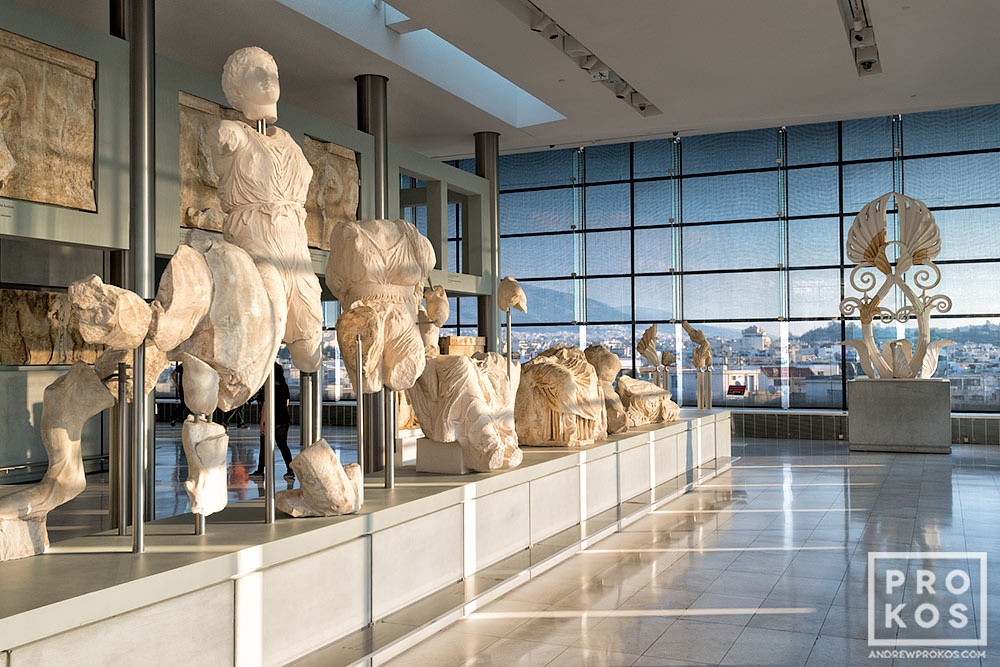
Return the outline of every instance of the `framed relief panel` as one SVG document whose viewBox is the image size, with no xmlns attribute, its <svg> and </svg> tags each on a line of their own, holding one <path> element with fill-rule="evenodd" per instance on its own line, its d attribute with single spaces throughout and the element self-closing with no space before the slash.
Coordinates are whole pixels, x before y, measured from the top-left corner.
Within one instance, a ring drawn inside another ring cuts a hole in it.
<svg viewBox="0 0 1000 667">
<path fill-rule="evenodd" d="M 96 63 L 88 59 L 0 29 L 0 196 L 96 212 L 95 177 L 95 89 Z"/>
</svg>

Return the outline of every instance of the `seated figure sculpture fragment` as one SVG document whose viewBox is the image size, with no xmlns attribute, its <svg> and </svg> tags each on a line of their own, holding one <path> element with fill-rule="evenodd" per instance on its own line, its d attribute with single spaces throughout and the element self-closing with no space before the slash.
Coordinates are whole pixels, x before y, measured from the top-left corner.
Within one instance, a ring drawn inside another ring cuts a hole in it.
<svg viewBox="0 0 1000 667">
<path fill-rule="evenodd" d="M 519 441 L 522 446 L 582 446 L 606 437 L 608 429 L 604 394 L 593 366 L 587 360 L 581 349 L 560 344 L 541 353 L 521 367 L 521 378 L 515 401 L 514 417 Z"/>
<path fill-rule="evenodd" d="M 439 355 L 436 343 L 437 331 L 449 315 L 447 296 L 442 287 L 424 289 L 426 306 L 421 312 L 426 319 L 421 321 L 427 353 L 424 370 L 408 393 L 415 413 L 426 438 L 434 442 L 435 448 L 453 443 L 462 449 L 463 468 L 481 472 L 516 467 L 523 458 L 515 429 L 513 401 L 519 381 L 519 365 L 515 365 L 513 374 L 508 378 L 505 359 L 495 352 L 477 353 L 472 357 L 461 355 Z M 418 445 L 418 470 L 421 470 L 421 447 L 426 446 L 422 440 Z M 428 340 L 431 335 L 435 340 L 433 344 Z"/>
<path fill-rule="evenodd" d="M 622 361 L 603 345 L 590 345 L 585 352 L 588 361 L 594 366 L 605 394 L 609 433 L 622 433 L 641 425 L 659 422 L 679 420 L 679 406 L 671 400 L 671 393 L 655 384 L 623 375 L 619 376 Z"/>
</svg>

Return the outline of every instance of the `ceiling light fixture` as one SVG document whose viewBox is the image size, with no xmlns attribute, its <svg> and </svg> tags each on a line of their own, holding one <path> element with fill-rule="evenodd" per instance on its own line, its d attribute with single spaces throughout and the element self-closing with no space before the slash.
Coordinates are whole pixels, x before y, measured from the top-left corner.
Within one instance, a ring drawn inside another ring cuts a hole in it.
<svg viewBox="0 0 1000 667">
<path fill-rule="evenodd" d="M 863 76 L 880 73 L 882 71 L 879 53 L 876 43 L 874 29 L 870 22 L 868 12 L 863 0 L 837 0 L 843 16 L 858 75 Z"/>
</svg>

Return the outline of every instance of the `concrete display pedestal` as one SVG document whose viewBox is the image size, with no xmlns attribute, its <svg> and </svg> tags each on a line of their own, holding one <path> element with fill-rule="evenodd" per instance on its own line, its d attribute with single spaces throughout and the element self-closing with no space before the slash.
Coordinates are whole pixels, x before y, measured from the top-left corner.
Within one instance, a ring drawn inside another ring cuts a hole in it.
<svg viewBox="0 0 1000 667">
<path fill-rule="evenodd" d="M 949 454 L 951 450 L 951 425 L 950 382 L 939 379 L 861 379 L 848 382 L 848 417 L 850 450 L 855 451 L 877 451 Z"/>
</svg>

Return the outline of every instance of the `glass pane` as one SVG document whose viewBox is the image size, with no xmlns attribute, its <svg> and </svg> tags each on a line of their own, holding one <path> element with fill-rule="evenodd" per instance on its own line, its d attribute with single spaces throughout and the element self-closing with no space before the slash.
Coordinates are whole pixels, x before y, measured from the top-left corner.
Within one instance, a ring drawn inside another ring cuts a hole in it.
<svg viewBox="0 0 1000 667">
<path fill-rule="evenodd" d="M 574 308 L 574 282 L 571 278 L 561 280 L 523 281 L 519 282 L 525 293 L 528 307 L 528 313 L 515 313 L 515 322 L 544 324 L 553 323 L 570 323 L 575 321 Z"/>
<path fill-rule="evenodd" d="M 668 275 L 664 276 L 637 276 L 635 280 L 635 320 L 649 323 L 665 322 L 673 318 L 673 276 Z M 641 330 L 636 334 L 641 336 Z"/>
<path fill-rule="evenodd" d="M 525 327 L 515 324 L 512 328 L 512 346 L 514 350 L 514 358 L 524 363 L 553 346 L 560 343 L 570 346 L 578 346 L 580 342 L 580 326 L 555 326 L 543 327 L 533 326 Z"/>
<path fill-rule="evenodd" d="M 402 208 L 400 214 L 402 219 L 406 220 L 415 225 L 420 233 L 425 236 L 427 235 L 427 210 L 426 206 L 411 206 Z"/>
<path fill-rule="evenodd" d="M 779 222 L 775 221 L 688 226 L 682 227 L 683 259 L 684 271 L 777 267 L 778 261 Z"/>
<path fill-rule="evenodd" d="M 945 377 L 949 380 L 951 388 L 952 409 L 956 411 L 991 412 L 1000 411 L 1000 370 L 994 362 L 1000 352 L 1000 326 L 985 319 L 952 319 L 932 318 L 931 339 L 949 339 L 955 341 L 957 345 L 941 348 L 936 377 Z"/>
<path fill-rule="evenodd" d="M 684 222 L 705 222 L 774 217 L 779 208 L 777 171 L 770 171 L 705 177 L 685 178 L 682 183 Z"/>
<path fill-rule="evenodd" d="M 672 268 L 672 236 L 675 228 L 666 228 L 644 229 L 635 229 L 635 273 L 651 273 L 668 271 Z"/>
<path fill-rule="evenodd" d="M 843 121 L 842 125 L 843 145 L 843 160 L 848 161 L 864 159 L 892 157 L 892 122 L 889 116 Z"/>
<path fill-rule="evenodd" d="M 780 344 L 778 324 L 765 322 L 745 324 L 691 322 L 694 327 L 703 331 L 712 346 L 713 353 L 712 390 L 714 406 L 735 408 L 750 407 L 781 407 L 781 386 L 771 376 L 780 378 L 778 355 Z M 683 398 L 683 405 L 696 405 L 697 377 L 693 370 L 691 357 L 694 345 L 682 329 L 681 341 L 683 349 L 677 365 L 681 367 L 682 392 L 676 391 L 677 373 L 671 372 L 670 379 L 675 401 L 680 394 Z M 745 395 L 737 399 L 726 396 L 726 388 L 734 383 L 747 387 Z"/>
<path fill-rule="evenodd" d="M 574 272 L 574 234 L 569 234 L 520 237 L 501 237 L 500 268 L 502 276 L 512 276 L 519 280 L 524 278 L 567 277 Z"/>
<path fill-rule="evenodd" d="M 789 271 L 789 297 L 790 305 L 789 316 L 793 318 L 834 318 L 839 316 L 839 310 L 841 281 L 839 269 Z"/>
<path fill-rule="evenodd" d="M 742 170 L 775 167 L 777 155 L 777 131 L 773 128 L 686 137 L 682 141 L 682 168 L 684 174 L 691 174 Z"/>
<path fill-rule="evenodd" d="M 933 294 L 943 294 L 951 298 L 952 302 L 951 314 L 958 315 L 970 314 L 994 316 L 1000 315 L 1000 302 L 994 287 L 1000 283 L 1000 262 L 985 262 L 972 264 L 948 264 L 939 267 L 941 274 L 941 283 L 929 293 Z"/>
<path fill-rule="evenodd" d="M 839 212 L 839 194 L 838 167 L 827 167 L 804 169 L 791 169 L 787 171 L 788 187 L 788 210 L 786 214 L 790 216 L 813 215 L 832 215 Z"/>
<path fill-rule="evenodd" d="M 627 229 L 622 231 L 590 232 L 586 233 L 586 267 L 587 275 L 627 275 L 631 273 L 631 248 L 630 233 Z"/>
<path fill-rule="evenodd" d="M 838 158 L 837 122 L 792 126 L 786 127 L 788 165 L 796 165 L 829 162 L 836 162 Z"/>
<path fill-rule="evenodd" d="M 629 161 L 629 143 L 617 144 L 587 147 L 584 151 L 586 184 L 607 181 L 627 180 L 630 176 Z"/>
<path fill-rule="evenodd" d="M 499 160 L 499 186 L 500 190 L 559 185 L 568 185 L 573 184 L 576 166 L 576 149 L 560 149 L 556 150 L 512 155 L 500 155 Z"/>
<path fill-rule="evenodd" d="M 893 190 L 892 162 L 878 162 L 849 165 L 844 166 L 843 170 L 844 192 L 844 212 L 856 212 L 875 199 Z"/>
<path fill-rule="evenodd" d="M 843 409 L 842 347 L 840 343 L 842 337 L 840 320 L 832 321 L 792 322 L 789 327 L 789 368 L 787 386 L 789 394 L 789 403 L 791 408 L 818 408 Z"/>
<path fill-rule="evenodd" d="M 835 265 L 840 264 L 840 239 L 839 218 L 819 218 L 817 219 L 790 220 L 788 224 L 789 250 L 788 265 L 793 267 L 800 266 Z"/>
<path fill-rule="evenodd" d="M 534 191 L 500 194 L 499 199 L 499 227 L 501 235 L 559 231 L 570 231 L 574 223 L 574 197 L 572 188 L 565 189 Z"/>
<path fill-rule="evenodd" d="M 935 219 L 939 227 L 941 236 L 941 252 L 935 261 L 958 259 L 984 259 L 1000 257 L 1000 208 L 987 208 L 987 209 L 943 210 L 934 212 Z"/>
<path fill-rule="evenodd" d="M 672 194 L 672 186 L 671 181 L 655 181 L 649 182 L 636 183 L 634 190 L 635 213 L 634 217 L 636 226 L 671 224 Z"/>
<path fill-rule="evenodd" d="M 643 178 L 662 177 L 671 175 L 672 159 L 672 153 L 671 140 L 664 139 L 636 142 L 633 148 L 634 178 L 639 179 Z"/>
<path fill-rule="evenodd" d="M 702 321 L 724 319 L 749 318 L 776 318 L 779 314 L 778 271 L 765 272 L 748 272 L 696 275 L 688 275 L 683 278 L 684 318 Z"/>
<path fill-rule="evenodd" d="M 1000 202 L 1000 153 L 912 159 L 904 160 L 904 174 L 905 194 L 924 201 L 929 207 L 950 206 Z"/>
<path fill-rule="evenodd" d="M 907 155 L 971 150 L 988 149 L 1000 147 L 1000 106 L 996 105 L 974 107 L 903 115 L 904 150 Z"/>
<path fill-rule="evenodd" d="M 590 186 L 585 188 L 586 203 L 586 229 L 615 228 L 627 228 L 631 225 L 630 204 L 630 188 L 629 183 L 598 186 Z"/>
<path fill-rule="evenodd" d="M 587 293 L 587 322 L 631 322 L 631 293 L 630 278 L 607 278 L 605 279 L 586 279 Z"/>
</svg>

